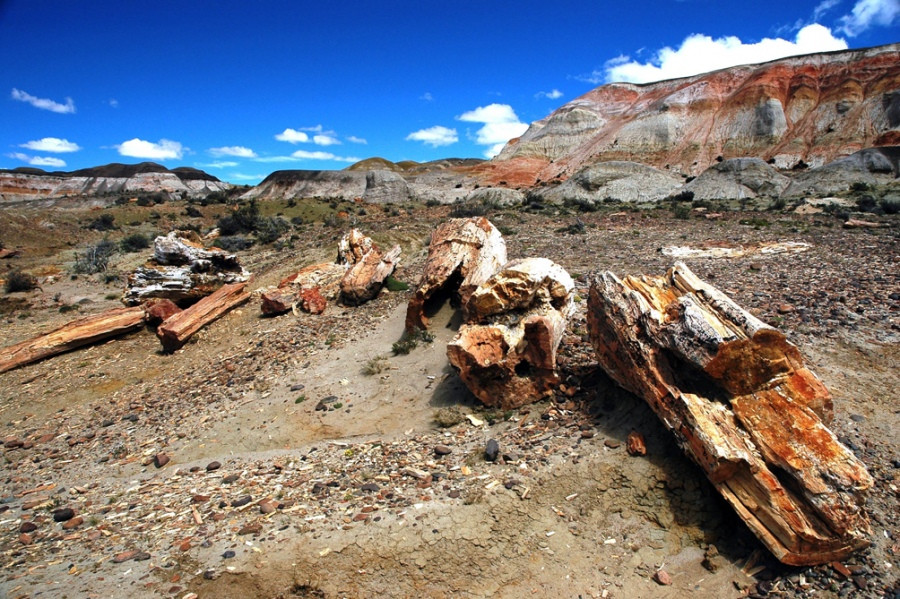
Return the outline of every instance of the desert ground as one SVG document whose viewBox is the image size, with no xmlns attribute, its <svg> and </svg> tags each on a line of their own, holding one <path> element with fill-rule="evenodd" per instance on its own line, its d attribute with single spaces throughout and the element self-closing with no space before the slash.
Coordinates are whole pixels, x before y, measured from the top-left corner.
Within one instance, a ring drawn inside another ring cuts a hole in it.
<svg viewBox="0 0 900 599">
<path fill-rule="evenodd" d="M 404 250 L 396 277 L 411 289 L 384 292 L 362 307 L 330 304 L 324 313 L 262 317 L 256 297 L 196 334 L 182 349 L 167 355 L 148 329 L 0 374 L 0 420 L 3 462 L 0 486 L 0 590 L 8 597 L 685 597 L 900 597 L 900 442 L 900 373 L 900 216 L 863 215 L 883 227 L 843 229 L 841 212 L 798 202 L 774 207 L 765 202 L 724 203 L 692 209 L 668 202 L 642 208 L 612 202 L 587 213 L 555 206 L 490 209 L 486 215 L 504 233 L 510 258 L 546 257 L 563 266 L 577 282 L 577 309 L 560 349 L 561 386 L 551 398 L 506 413 L 481 406 L 448 365 L 446 347 L 460 321 L 451 299 L 434 310 L 432 335 L 406 355 L 391 351 L 402 335 L 406 304 L 421 274 L 432 229 L 451 214 L 451 206 L 341 204 L 313 201 L 261 203 L 263 212 L 295 219 L 293 229 L 278 242 L 237 252 L 259 289 L 305 266 L 334 258 L 339 237 L 354 225 L 384 247 L 398 242 Z M 598 366 L 586 334 L 586 298 L 592 272 L 660 275 L 675 259 L 661 248 L 757 247 L 766 242 L 803 242 L 809 247 L 796 253 L 683 257 L 692 270 L 793 341 L 835 398 L 834 432 L 865 464 L 876 482 L 867 500 L 873 545 L 841 563 L 801 568 L 780 565 L 742 523 L 642 401 L 617 387 Z M 119 305 L 127 273 L 146 260 L 152 250 L 114 254 L 105 273 L 72 275 L 74 255 L 91 244 L 139 232 L 149 237 L 189 225 L 206 232 L 230 208 L 223 204 L 194 207 L 200 216 L 187 216 L 184 201 L 100 208 L 87 201 L 59 200 L 53 206 L 5 208 L 0 214 L 0 242 L 21 254 L 2 261 L 0 278 L 19 268 L 38 277 L 39 289 L 0 294 L 2 345 L 14 344 L 67 321 Z M 634 430 L 646 438 L 647 456 L 629 456 L 624 440 Z M 103 213 L 112 215 L 116 229 L 98 232 L 87 226 Z M 501 448 L 497 460 L 485 460 L 485 444 L 493 438 Z M 75 516 L 57 523 L 53 514 L 67 507 Z"/>
</svg>

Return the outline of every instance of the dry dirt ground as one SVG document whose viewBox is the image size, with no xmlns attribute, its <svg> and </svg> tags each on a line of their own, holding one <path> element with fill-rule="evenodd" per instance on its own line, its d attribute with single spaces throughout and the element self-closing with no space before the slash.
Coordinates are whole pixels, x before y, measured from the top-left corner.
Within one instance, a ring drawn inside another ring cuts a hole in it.
<svg viewBox="0 0 900 599">
<path fill-rule="evenodd" d="M 0 434 L 4 440 L 0 495 L 0 589 L 7 597 L 587 597 L 898 596 L 900 537 L 897 390 L 900 386 L 900 219 L 881 216 L 886 228 L 844 230 L 835 216 L 787 212 L 727 212 L 718 220 L 675 218 L 667 208 L 635 211 L 613 207 L 589 214 L 497 210 L 488 216 L 505 233 L 510 257 L 543 256 L 557 261 L 577 279 L 579 308 L 560 349 L 564 386 L 554 397 L 518 411 L 503 413 L 482 409 L 448 367 L 445 348 L 459 322 L 449 301 L 434 314 L 433 338 L 406 355 L 392 355 L 392 344 L 401 337 L 408 292 L 386 292 L 362 308 L 330 305 L 324 314 L 262 318 L 255 299 L 202 331 L 177 353 L 164 355 L 152 331 L 143 331 L 0 374 Z M 841 564 L 792 569 L 775 562 L 682 453 L 645 404 L 615 387 L 596 365 L 586 335 L 584 307 L 590 272 L 609 269 L 618 274 L 661 273 L 673 260 L 659 249 L 674 245 L 734 247 L 785 241 L 808 242 L 809 250 L 794 254 L 686 259 L 689 267 L 791 337 L 835 396 L 837 433 L 867 465 L 876 482 L 868 500 L 873 546 Z M 123 283 L 109 275 L 69 276 L 73 250 L 100 238 L 82 227 L 95 211 L 14 209 L 0 213 L 0 241 L 24 252 L 7 263 L 41 275 L 41 290 L 2 295 L 2 345 L 10 345 L 75 317 L 115 306 Z M 431 231 L 449 212 L 448 207 L 405 207 L 352 216 L 358 227 L 382 244 L 399 242 L 405 251 L 397 279 L 417 283 Z M 332 257 L 349 219 L 299 226 L 292 247 L 259 246 L 240 254 L 257 287 L 271 284 L 300 267 Z M 109 274 L 126 273 L 148 256 L 148 252 L 116 256 Z M 648 456 L 630 457 L 623 442 L 632 430 L 646 437 Z M 177 225 L 180 207 L 163 207 L 151 229 Z M 483 458 L 487 440 L 498 440 L 501 457 L 494 463 Z M 60 523 L 53 518 L 67 507 L 76 517 Z M 151 230 L 131 213 L 128 221 L 135 230 Z M 170 460 L 160 468 L 153 461 L 162 453 Z M 656 582 L 662 569 L 672 584 Z"/>
</svg>

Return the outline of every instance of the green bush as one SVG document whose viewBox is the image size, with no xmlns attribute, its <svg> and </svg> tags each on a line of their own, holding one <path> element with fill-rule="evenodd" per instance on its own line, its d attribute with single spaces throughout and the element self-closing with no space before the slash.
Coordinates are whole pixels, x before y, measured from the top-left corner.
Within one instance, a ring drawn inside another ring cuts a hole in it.
<svg viewBox="0 0 900 599">
<path fill-rule="evenodd" d="M 119 246 L 122 252 L 129 253 L 137 252 L 147 248 L 150 246 L 150 239 L 141 233 L 135 233 L 130 235 L 129 235 L 121 240 Z"/>
<path fill-rule="evenodd" d="M 257 219 L 255 226 L 255 233 L 258 241 L 263 244 L 271 243 L 277 240 L 283 234 L 290 230 L 290 223 L 281 217 L 262 217 Z"/>
<path fill-rule="evenodd" d="M 259 209 L 255 200 L 251 200 L 248 204 L 241 206 L 231 214 L 221 217 L 218 222 L 219 231 L 223 235 L 233 235 L 241 233 L 251 233 L 256 229 L 259 218 Z"/>
<path fill-rule="evenodd" d="M 99 231 L 107 231 L 115 229 L 114 218 L 112 214 L 104 213 L 99 216 L 88 224 L 86 228 Z"/>
<path fill-rule="evenodd" d="M 96 245 L 90 246 L 80 253 L 76 253 L 75 263 L 73 267 L 73 271 L 78 274 L 92 274 L 103 272 L 107 269 L 110 257 L 116 251 L 117 245 L 108 239 L 104 239 Z"/>
<path fill-rule="evenodd" d="M 31 291 L 37 287 L 37 281 L 35 277 L 30 274 L 17 269 L 10 272 L 7 277 L 4 287 L 6 293 L 20 292 L 25 291 Z"/>
<path fill-rule="evenodd" d="M 213 243 L 213 246 L 218 247 L 226 251 L 231 252 L 247 250 L 253 245 L 254 241 L 241 236 L 226 236 L 217 238 Z"/>
</svg>

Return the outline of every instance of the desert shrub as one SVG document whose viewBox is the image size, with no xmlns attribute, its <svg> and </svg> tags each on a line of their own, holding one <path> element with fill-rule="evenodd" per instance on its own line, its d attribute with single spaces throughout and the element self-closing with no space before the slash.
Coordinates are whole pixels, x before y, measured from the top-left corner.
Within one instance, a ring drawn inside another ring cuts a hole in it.
<svg viewBox="0 0 900 599">
<path fill-rule="evenodd" d="M 391 365 L 387 356 L 376 356 L 367 362 L 362 369 L 363 374 L 371 376 L 381 373 L 389 369 Z"/>
<path fill-rule="evenodd" d="M 116 229 L 113 214 L 105 213 L 99 216 L 87 225 L 88 229 L 100 231 L 107 231 Z"/>
<path fill-rule="evenodd" d="M 672 213 L 675 218 L 681 220 L 689 220 L 691 213 L 691 207 L 683 204 L 678 204 L 673 207 Z"/>
<path fill-rule="evenodd" d="M 576 218 L 576 221 L 568 226 L 557 229 L 556 232 L 560 233 L 571 234 L 580 234 L 582 235 L 586 233 L 586 225 L 580 218 Z"/>
<path fill-rule="evenodd" d="M 887 196 L 880 200 L 879 205 L 885 214 L 897 214 L 900 210 L 900 197 L 896 196 Z"/>
<path fill-rule="evenodd" d="M 122 252 L 129 253 L 137 252 L 147 248 L 150 246 L 150 241 L 148 237 L 140 233 L 136 233 L 129 235 L 121 240 L 119 246 Z"/>
<path fill-rule="evenodd" d="M 290 230 L 290 223 L 281 217 L 262 217 L 257 219 L 255 226 L 255 233 L 258 241 L 263 244 L 271 243 L 277 240 L 281 235 Z"/>
<path fill-rule="evenodd" d="M 853 182 L 850 186 L 850 190 L 856 192 L 864 192 L 869 190 L 870 186 L 866 183 L 861 181 L 856 181 L 858 182 Z"/>
<path fill-rule="evenodd" d="M 414 332 L 405 332 L 399 341 L 395 342 L 392 346 L 393 355 L 404 355 L 408 354 L 417 347 L 420 342 L 431 343 L 435 338 L 433 334 L 425 330 L 418 330 Z"/>
<path fill-rule="evenodd" d="M 229 252 L 241 251 L 249 249 L 253 245 L 253 241 L 242 236 L 236 235 L 234 236 L 225 236 L 217 238 L 213 243 L 214 246 Z"/>
<path fill-rule="evenodd" d="M 26 291 L 31 291 L 37 287 L 37 281 L 35 277 L 28 273 L 17 269 L 10 272 L 7 277 L 4 287 L 6 293 L 10 293 Z"/>
<path fill-rule="evenodd" d="M 196 218 L 204 216 L 197 208 L 191 205 L 188 205 L 185 210 L 184 214 L 189 217 L 192 217 Z"/>
<path fill-rule="evenodd" d="M 858 211 L 869 213 L 878 211 L 878 203 L 872 195 L 867 194 L 858 198 L 856 203 Z"/>
<path fill-rule="evenodd" d="M 596 202 L 583 198 L 566 198 L 563 203 L 568 207 L 576 209 L 577 211 L 585 213 L 598 211 L 600 207 Z"/>
<path fill-rule="evenodd" d="M 251 200 L 248 204 L 241 206 L 230 214 L 219 218 L 218 225 L 220 232 L 224 235 L 234 235 L 240 233 L 248 233 L 252 232 L 256 229 L 259 218 L 259 209 L 255 200 Z"/>
<path fill-rule="evenodd" d="M 689 190 L 684 190 L 678 193 L 673 194 L 664 199 L 665 201 L 676 202 L 692 202 L 694 198 L 694 192 Z"/>
<path fill-rule="evenodd" d="M 778 197 L 780 198 L 774 199 L 770 205 L 769 205 L 768 209 L 773 211 L 778 210 L 782 210 L 786 208 L 787 203 L 786 199 Z"/>
<path fill-rule="evenodd" d="M 295 216 L 290 219 L 291 224 L 295 226 L 296 227 L 302 226 L 304 223 L 303 217 L 298 215 L 299 216 Z"/>
<path fill-rule="evenodd" d="M 399 280 L 395 278 L 390 274 L 385 281 L 385 286 L 389 291 L 394 292 L 405 291 L 409 289 L 409 284 L 405 282 Z"/>
<path fill-rule="evenodd" d="M 117 248 L 117 244 L 107 239 L 105 239 L 94 245 L 88 247 L 83 251 L 76 254 L 73 271 L 78 274 L 92 274 L 103 272 L 107 269 L 110 258 Z"/>
</svg>

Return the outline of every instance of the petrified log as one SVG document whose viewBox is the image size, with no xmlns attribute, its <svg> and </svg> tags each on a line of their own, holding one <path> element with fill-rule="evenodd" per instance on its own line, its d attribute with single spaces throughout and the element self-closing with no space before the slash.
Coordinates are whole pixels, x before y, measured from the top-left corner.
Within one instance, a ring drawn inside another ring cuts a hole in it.
<svg viewBox="0 0 900 599">
<path fill-rule="evenodd" d="M 151 326 L 157 326 L 173 315 L 183 310 L 170 300 L 160 298 L 156 298 L 150 300 L 143 304 L 145 312 L 147 324 Z"/>
<path fill-rule="evenodd" d="M 824 386 L 804 365 L 798 350 L 781 333 L 756 319 L 718 290 L 698 279 L 684 264 L 678 263 L 663 276 L 619 279 L 609 271 L 593 277 L 588 308 L 589 334 L 602 368 L 622 386 L 646 400 L 687 453 L 704 470 L 714 486 L 779 560 L 790 565 L 807 565 L 839 560 L 869 544 L 870 527 L 863 511 L 864 495 L 873 482 L 864 465 L 827 429 L 821 417 L 830 418 L 830 397 Z"/>
<path fill-rule="evenodd" d="M 99 314 L 84 317 L 68 323 L 50 332 L 0 350 L 0 373 L 58 354 L 105 339 L 123 334 L 140 328 L 145 322 L 145 313 L 143 307 L 116 308 Z"/>
<path fill-rule="evenodd" d="M 376 297 L 381 289 L 386 278 L 396 269 L 401 251 L 400 245 L 395 245 L 388 253 L 383 253 L 375 244 L 347 271 L 340 283 L 341 298 L 344 303 L 350 305 L 359 305 Z"/>
<path fill-rule="evenodd" d="M 409 302 L 405 325 L 408 332 L 417 328 L 426 329 L 429 323 L 425 313 L 426 304 L 433 295 L 442 290 L 457 292 L 463 306 L 477 287 L 500 269 L 507 260 L 506 245 L 501 234 L 488 219 L 481 217 L 460 219 L 451 219 L 439 225 L 432 235 L 428 254 L 421 281 L 415 293 Z"/>
<path fill-rule="evenodd" d="M 155 239 L 153 257 L 147 264 L 136 269 L 129 277 L 123 300 L 126 304 L 134 305 L 152 298 L 165 298 L 177 303 L 190 303 L 208 295 L 223 285 L 246 281 L 250 275 L 241 266 L 236 256 L 216 248 L 204 248 L 195 233 L 175 231 Z"/>
<path fill-rule="evenodd" d="M 302 308 L 300 301 L 303 290 L 317 288 L 320 296 L 328 300 L 335 300 L 340 292 L 340 282 L 348 270 L 348 265 L 333 263 L 322 263 L 308 266 L 282 280 L 277 287 L 264 290 L 261 295 L 261 309 L 264 314 L 280 314 L 291 310 L 294 305 L 298 305 Z"/>
<path fill-rule="evenodd" d="M 251 294 L 246 290 L 247 282 L 241 282 L 223 286 L 217 291 L 201 300 L 192 306 L 170 317 L 158 327 L 157 334 L 165 351 L 171 352 L 181 347 L 193 334 L 204 326 L 214 321 L 233 308 L 248 300 Z"/>
<path fill-rule="evenodd" d="M 511 409 L 536 401 L 550 392 L 559 382 L 556 366 L 556 353 L 574 306 L 574 281 L 562 267 L 545 258 L 529 258 L 510 262 L 473 292 L 464 306 L 465 322 L 447 348 L 449 360 L 471 392 L 485 404 L 503 409 Z"/>
</svg>

